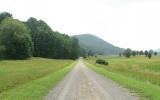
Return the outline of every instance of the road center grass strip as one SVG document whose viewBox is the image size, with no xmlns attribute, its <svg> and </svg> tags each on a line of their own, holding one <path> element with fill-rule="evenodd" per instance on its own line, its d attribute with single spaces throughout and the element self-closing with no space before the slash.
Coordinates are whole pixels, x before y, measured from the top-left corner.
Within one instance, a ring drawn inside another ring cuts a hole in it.
<svg viewBox="0 0 160 100">
<path fill-rule="evenodd" d="M 137 93 L 141 96 L 141 99 L 154 100 L 160 100 L 160 87 L 156 85 L 149 83 L 141 81 L 131 78 L 127 76 L 122 75 L 117 73 L 112 72 L 100 67 L 97 67 L 93 65 L 86 62 L 87 66 L 97 72 L 103 75 L 108 78 L 109 78 L 123 86 L 131 90 L 131 91 L 135 91 Z"/>
<path fill-rule="evenodd" d="M 60 80 L 62 80 L 65 75 L 72 69 L 76 62 L 74 62 L 74 63 L 68 66 L 58 70 L 58 71 L 52 73 L 46 76 L 36 80 L 34 80 L 30 82 L 19 86 L 13 89 L 11 89 L 7 91 L 1 93 L 0 96 L 0 100 L 42 100 L 45 95 L 47 95 L 47 94 L 51 88 L 52 89 Z"/>
</svg>

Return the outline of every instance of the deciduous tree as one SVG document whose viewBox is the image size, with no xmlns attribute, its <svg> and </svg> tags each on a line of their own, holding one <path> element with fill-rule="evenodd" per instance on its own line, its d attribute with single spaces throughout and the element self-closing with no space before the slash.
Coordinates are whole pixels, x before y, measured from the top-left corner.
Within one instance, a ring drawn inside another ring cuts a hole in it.
<svg viewBox="0 0 160 100">
<path fill-rule="evenodd" d="M 0 41 L 1 45 L 5 47 L 5 50 L 4 54 L 5 58 L 14 59 L 24 59 L 30 57 L 31 57 L 32 53 L 32 42 L 31 38 L 29 34 L 29 30 L 24 24 L 17 20 L 11 18 L 7 18 L 3 20 L 0 26 Z"/>
</svg>

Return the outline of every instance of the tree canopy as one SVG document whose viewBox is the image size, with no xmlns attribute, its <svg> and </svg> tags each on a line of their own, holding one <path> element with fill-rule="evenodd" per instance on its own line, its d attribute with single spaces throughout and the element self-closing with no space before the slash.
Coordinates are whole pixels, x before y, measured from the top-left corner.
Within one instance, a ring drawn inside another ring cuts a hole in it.
<svg viewBox="0 0 160 100">
<path fill-rule="evenodd" d="M 59 33 L 61 32 L 53 31 L 49 26 L 49 25 L 42 20 L 36 20 L 38 19 L 32 17 L 27 20 L 26 22 L 22 22 L 13 18 L 12 15 L 6 12 L 0 14 L 0 56 L 4 54 L 5 58 L 16 59 L 23 59 L 28 58 L 32 56 L 39 57 L 53 58 L 64 59 L 75 59 L 79 57 L 80 52 L 79 41 L 75 37 L 71 37 L 65 34 Z"/>
<path fill-rule="evenodd" d="M 39 56 L 53 58 L 59 58 L 74 59 L 78 58 L 79 54 L 79 44 L 78 40 L 74 37 L 71 37 L 65 34 L 62 34 L 56 31 L 52 31 L 52 29 L 44 21 L 40 20 L 38 22 L 38 20 L 34 18 L 30 18 L 26 23 L 26 24 L 31 30 L 31 34 L 34 45 L 34 56 Z"/>
<path fill-rule="evenodd" d="M 4 20 L 4 19 L 8 17 L 12 17 L 12 14 L 11 14 L 7 12 L 4 12 L 0 13 L 0 22 Z"/>
<path fill-rule="evenodd" d="M 128 48 L 124 51 L 124 55 L 128 58 L 130 58 L 131 54 L 132 54 L 132 50 L 129 48 Z"/>
<path fill-rule="evenodd" d="M 5 19 L 4 19 L 0 25 L 0 41 L 1 45 L 5 47 L 4 57 L 7 58 L 20 59 L 24 59 L 30 57 L 32 53 L 32 43 L 31 38 L 29 34 L 29 29 L 22 23 L 18 21 L 11 18 L 7 18 Z"/>
</svg>

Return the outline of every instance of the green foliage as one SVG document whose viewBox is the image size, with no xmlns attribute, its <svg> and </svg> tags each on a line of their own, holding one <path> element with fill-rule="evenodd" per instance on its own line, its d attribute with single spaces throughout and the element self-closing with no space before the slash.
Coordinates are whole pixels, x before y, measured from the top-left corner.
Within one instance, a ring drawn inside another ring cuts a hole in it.
<svg viewBox="0 0 160 100">
<path fill-rule="evenodd" d="M 148 53 L 148 58 L 151 59 L 152 55 L 151 53 Z"/>
<path fill-rule="evenodd" d="M 127 48 L 124 52 L 124 56 L 128 58 L 130 58 L 130 57 L 132 53 L 131 49 L 129 48 Z"/>
<path fill-rule="evenodd" d="M 76 37 L 72 37 L 71 50 L 71 58 L 74 59 L 78 58 L 80 53 L 80 48 L 78 39 Z"/>
<path fill-rule="evenodd" d="M 132 56 L 136 56 L 136 51 L 132 51 Z"/>
<path fill-rule="evenodd" d="M 52 30 L 44 21 L 40 20 L 39 21 L 34 18 L 30 18 L 26 23 L 26 24 L 31 30 L 31 34 L 34 45 L 34 50 L 33 52 L 34 56 L 42 57 L 53 58 L 58 58 L 75 59 L 79 57 L 79 55 L 80 49 L 78 40 L 74 37 L 69 37 L 68 35 L 62 34 L 56 31 L 52 31 Z"/>
<path fill-rule="evenodd" d="M 97 58 L 96 63 L 106 65 L 110 64 L 108 62 L 102 59 L 98 59 Z"/>
<path fill-rule="evenodd" d="M 156 57 L 158 53 L 156 52 L 154 52 L 154 54 Z"/>
<path fill-rule="evenodd" d="M 9 13 L 7 12 L 3 12 L 1 13 L 0 14 L 0 23 L 6 18 L 11 17 L 13 16 Z"/>
<path fill-rule="evenodd" d="M 55 50 L 54 43 L 55 45 L 54 36 L 52 33 L 39 33 L 37 36 L 36 41 L 35 49 L 34 53 L 35 51 L 35 56 L 44 57 L 49 57 L 54 58 L 55 56 Z"/>
<path fill-rule="evenodd" d="M 146 49 L 144 53 L 147 58 L 148 53 L 149 53 Z"/>
<path fill-rule="evenodd" d="M 56 31 L 52 31 L 52 29 L 42 20 L 38 20 L 32 17 L 27 20 L 27 22 L 21 22 L 17 20 L 13 19 L 11 14 L 5 12 L 0 14 L 0 45 L 4 46 L 5 50 L 6 51 L 2 52 L 3 50 L 4 49 L 0 50 L 0 57 L 2 57 L 2 54 L 5 58 L 14 59 L 25 59 L 31 57 L 32 55 L 36 57 L 40 57 L 64 59 L 75 59 L 79 57 L 80 53 L 80 48 L 78 39 L 74 37 L 71 37 L 65 34 L 62 34 Z"/>
<path fill-rule="evenodd" d="M 144 53 L 142 50 L 138 53 L 141 55 L 145 54 Z"/>
<path fill-rule="evenodd" d="M 32 54 L 32 41 L 30 35 L 27 33 L 29 33 L 29 29 L 22 23 L 19 21 L 15 20 L 11 18 L 7 18 L 3 20 L 0 26 L 0 40 L 1 46 L 2 44 L 5 48 L 5 50 L 4 54 L 5 58 L 14 59 L 24 59 L 30 57 Z"/>
<path fill-rule="evenodd" d="M 27 25 L 31 30 L 32 42 L 33 40 L 34 48 L 33 54 L 34 56 L 47 57 L 53 57 L 53 56 L 55 52 L 54 53 L 54 49 L 53 47 L 55 42 L 54 40 L 54 36 L 53 36 L 51 28 L 43 21 L 41 20 L 38 21 L 34 18 L 30 18 L 26 23 Z"/>
<path fill-rule="evenodd" d="M 4 46 L 0 46 L 0 59 L 3 59 L 4 58 L 4 54 L 5 48 Z"/>
</svg>

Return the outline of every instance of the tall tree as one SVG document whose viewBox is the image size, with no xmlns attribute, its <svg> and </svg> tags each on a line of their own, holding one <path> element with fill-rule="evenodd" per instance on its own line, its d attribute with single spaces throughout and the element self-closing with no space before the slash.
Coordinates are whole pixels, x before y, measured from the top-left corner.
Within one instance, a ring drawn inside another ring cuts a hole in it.
<svg viewBox="0 0 160 100">
<path fill-rule="evenodd" d="M 4 57 L 4 55 L 5 47 L 1 45 L 0 48 L 0 59 L 3 59 Z"/>
<path fill-rule="evenodd" d="M 148 53 L 149 53 L 146 49 L 144 53 L 147 58 Z"/>
<path fill-rule="evenodd" d="M 136 51 L 132 51 L 132 56 L 136 56 Z"/>
<path fill-rule="evenodd" d="M 34 52 L 33 50 L 34 56 L 47 57 L 49 57 L 54 58 L 56 55 L 56 51 L 54 46 L 55 44 L 55 35 L 54 35 L 52 30 L 44 21 L 40 20 L 39 21 L 34 18 L 31 17 L 26 23 L 29 28 L 31 29 L 31 34 L 34 45 Z"/>
<path fill-rule="evenodd" d="M 128 58 L 130 58 L 131 54 L 132 54 L 132 50 L 129 48 L 128 48 L 124 51 L 124 55 Z"/>
<path fill-rule="evenodd" d="M 43 21 L 42 20 L 38 20 L 32 17 L 27 20 L 27 22 L 23 22 L 13 19 L 11 14 L 10 14 L 6 12 L 2 12 L 4 13 L 0 13 L 0 57 L 4 56 L 7 58 L 20 59 L 24 59 L 30 57 L 33 53 L 33 56 L 43 57 L 52 58 L 74 59 L 78 58 L 80 53 L 80 49 L 78 41 L 75 37 L 71 37 L 65 34 L 61 34 L 60 32 L 54 31 Z M 34 49 L 33 47 L 34 45 Z"/>
<path fill-rule="evenodd" d="M 138 53 L 141 55 L 145 54 L 144 53 L 142 50 Z"/>
<path fill-rule="evenodd" d="M 156 52 L 154 52 L 154 54 L 156 57 L 158 53 Z"/>
<path fill-rule="evenodd" d="M 0 41 L 1 45 L 5 47 L 5 50 L 4 55 L 6 58 L 13 59 L 24 59 L 30 57 L 32 54 L 32 42 L 31 38 L 29 34 L 29 30 L 24 24 L 17 20 L 15 20 L 11 18 L 7 18 L 3 20 L 0 26 Z"/>
<path fill-rule="evenodd" d="M 71 47 L 72 45 L 71 54 L 71 58 L 74 59 L 78 58 L 79 57 L 80 49 L 79 43 L 77 38 L 73 37 L 72 38 L 72 42 Z"/>
<path fill-rule="evenodd" d="M 37 20 L 34 18 L 30 18 L 26 23 L 26 24 L 31 30 L 31 34 L 34 45 L 34 56 L 46 57 L 53 58 L 63 58 L 70 59 L 70 58 L 74 59 L 78 58 L 79 54 L 79 44 L 77 39 L 73 37 L 73 38 L 65 34 L 62 34 L 56 31 L 52 31 L 52 30 L 45 22 L 41 20 Z"/>
<path fill-rule="evenodd" d="M 152 55 L 151 53 L 148 53 L 148 58 L 151 59 Z"/>
</svg>

